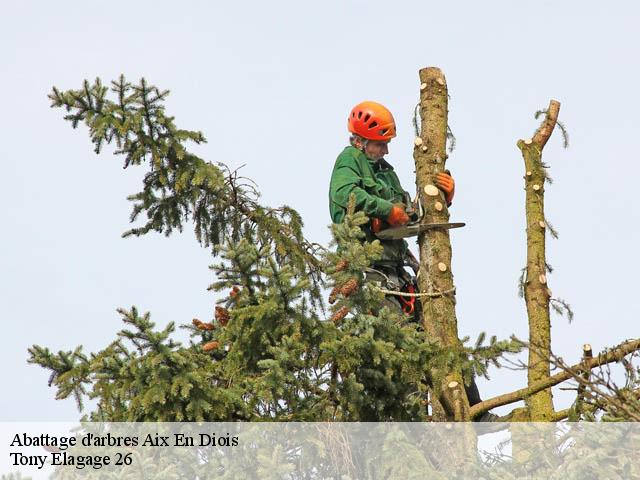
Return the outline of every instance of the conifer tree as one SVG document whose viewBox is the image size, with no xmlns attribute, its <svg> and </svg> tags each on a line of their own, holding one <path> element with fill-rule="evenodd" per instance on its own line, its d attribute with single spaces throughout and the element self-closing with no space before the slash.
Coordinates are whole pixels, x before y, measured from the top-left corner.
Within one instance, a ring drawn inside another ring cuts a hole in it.
<svg viewBox="0 0 640 480">
<path fill-rule="evenodd" d="M 50 96 L 53 107 L 65 109 L 73 128 L 85 123 L 97 153 L 107 144 L 115 144 L 115 154 L 124 156 L 124 167 L 147 165 L 142 191 L 132 196 L 131 222 L 146 217 L 144 222 L 123 234 L 141 236 L 153 231 L 167 235 L 193 224 L 197 240 L 211 251 L 217 262 L 212 268 L 216 277 L 210 288 L 221 296 L 208 319 L 195 319 L 182 325 L 191 335 L 187 345 L 174 340 L 175 323 L 157 329 L 149 313 L 140 313 L 136 307 L 118 310 L 126 326 L 100 351 L 86 354 L 81 347 L 56 353 L 36 344 L 31 348 L 29 361 L 51 371 L 50 384 L 56 388 L 56 398 L 74 397 L 81 411 L 87 398 L 98 401 L 95 410 L 85 413 L 85 419 L 115 421 L 221 421 L 225 420 L 324 421 L 411 421 L 432 419 L 427 408 L 427 391 L 435 392 L 444 409 L 437 411 L 436 419 L 470 420 L 495 407 L 531 397 L 571 378 L 580 382 L 594 409 L 603 409 L 616 418 L 629 418 L 629 412 L 612 402 L 637 394 L 637 387 L 598 395 L 583 375 L 592 369 L 624 358 L 640 348 L 636 339 L 559 373 L 531 378 L 527 387 L 469 406 L 459 383 L 468 383 L 472 375 L 487 375 L 489 365 L 499 366 L 504 353 L 518 351 L 522 343 L 480 336 L 474 346 L 458 338 L 449 261 L 451 247 L 441 234 L 423 244 L 420 285 L 427 294 L 440 293 L 426 299 L 425 320 L 420 326 L 396 310 L 385 307 L 383 289 L 363 279 L 365 270 L 382 252 L 378 241 L 365 242 L 361 228 L 368 220 L 362 212 L 354 212 L 353 202 L 343 223 L 332 226 L 335 250 L 328 250 L 304 238 L 302 217 L 292 207 L 268 208 L 259 203 L 257 186 L 223 164 L 206 161 L 188 150 L 188 142 L 204 143 L 203 133 L 179 129 L 165 111 L 163 102 L 168 94 L 142 80 L 136 86 L 121 77 L 107 89 L 99 79 L 77 90 L 61 91 L 55 88 Z M 433 199 L 433 218 L 449 219 L 445 208 L 423 188 L 430 175 L 444 167 L 444 156 L 433 172 L 427 170 L 418 184 Z M 437 164 L 437 154 L 417 143 L 416 161 L 428 157 Z M 571 412 L 555 412 L 549 419 L 565 418 Z M 573 409 L 574 414 L 586 419 L 584 409 Z M 428 81 L 442 89 L 437 75 Z M 324 289 L 329 290 L 329 309 L 324 301 Z M 446 135 L 446 116 L 438 131 Z"/>
<path fill-rule="evenodd" d="M 256 188 L 223 165 L 207 162 L 187 150 L 186 141 L 205 142 L 202 133 L 178 129 L 164 110 L 163 101 L 168 93 L 141 81 L 139 85 L 129 84 L 123 77 L 112 83 L 113 101 L 99 79 L 81 89 L 62 92 L 54 87 L 51 106 L 64 108 L 73 127 L 86 123 L 97 153 L 109 142 L 115 142 L 117 154 L 125 156 L 125 167 L 149 163 L 141 192 L 130 197 L 133 203 L 132 221 L 146 213 L 146 224 L 127 231 L 124 236 L 160 232 L 166 235 L 192 221 L 199 242 L 210 247 L 219 262 L 212 267 L 217 279 L 209 288 L 222 294 L 210 320 L 195 319 L 186 326 L 192 334 L 189 346 L 172 340 L 175 324 L 157 330 L 148 313 L 142 314 L 134 307 L 118 310 L 126 326 L 103 350 L 86 355 L 81 348 L 56 354 L 39 345 L 30 348 L 31 361 L 51 371 L 50 383 L 57 388 L 57 398 L 75 397 L 80 409 L 86 397 L 98 400 L 98 406 L 86 417 L 95 420 L 139 421 L 150 420 L 322 420 L 359 421 L 428 419 L 426 392 L 432 383 L 432 370 L 456 368 L 467 376 L 486 373 L 489 364 L 497 363 L 510 344 L 506 341 L 452 349 L 437 347 L 422 329 L 398 311 L 383 306 L 384 294 L 373 284 L 365 283 L 363 272 L 382 250 L 378 242 L 366 243 L 360 227 L 369 220 L 361 213 L 352 210 L 343 223 L 332 227 L 336 251 L 325 251 L 303 238 L 301 216 L 288 206 L 273 210 L 260 205 Z M 323 285 L 331 289 L 329 312 L 321 297 Z"/>
</svg>

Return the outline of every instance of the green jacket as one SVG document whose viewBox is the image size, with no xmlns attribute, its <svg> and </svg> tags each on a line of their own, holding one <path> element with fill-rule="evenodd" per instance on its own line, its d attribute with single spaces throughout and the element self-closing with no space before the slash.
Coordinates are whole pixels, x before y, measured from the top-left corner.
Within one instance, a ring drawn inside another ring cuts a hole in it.
<svg viewBox="0 0 640 480">
<path fill-rule="evenodd" d="M 352 146 L 347 146 L 337 158 L 332 173 L 329 192 L 329 204 L 330 212 L 333 223 L 341 223 L 345 215 L 350 193 L 355 194 L 356 204 L 356 210 L 361 210 L 371 218 L 375 217 L 383 220 L 387 218 L 394 203 L 404 203 L 406 191 L 401 187 L 400 182 L 391 165 L 384 160 L 376 161 L 367 158 L 364 153 Z M 381 241 L 384 248 L 380 263 L 391 264 L 399 264 L 404 261 L 407 250 L 407 243 L 403 240 Z M 368 227 L 363 229 L 369 242 L 376 238 Z"/>
</svg>

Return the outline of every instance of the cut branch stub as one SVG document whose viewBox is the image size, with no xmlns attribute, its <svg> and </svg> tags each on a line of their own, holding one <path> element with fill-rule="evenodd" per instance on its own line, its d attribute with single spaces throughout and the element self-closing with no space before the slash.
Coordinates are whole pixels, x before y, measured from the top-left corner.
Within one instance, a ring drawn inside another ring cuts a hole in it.
<svg viewBox="0 0 640 480">
<path fill-rule="evenodd" d="M 463 408 L 462 397 L 460 388 L 459 383 L 455 381 L 451 381 L 448 385 L 453 403 L 454 420 L 459 422 L 463 420 Z"/>
<path fill-rule="evenodd" d="M 578 417 L 583 413 L 584 398 L 586 387 L 590 379 L 591 375 L 591 370 L 584 368 L 581 377 L 583 381 L 579 381 L 575 405 L 575 412 Z M 583 347 L 583 352 L 582 363 L 581 367 L 586 365 L 586 361 L 587 362 L 593 358 L 592 348 L 590 344 L 584 344 Z"/>
<path fill-rule="evenodd" d="M 429 184 L 424 187 L 424 191 L 426 195 L 433 197 L 439 195 L 439 190 L 435 185 Z"/>
</svg>

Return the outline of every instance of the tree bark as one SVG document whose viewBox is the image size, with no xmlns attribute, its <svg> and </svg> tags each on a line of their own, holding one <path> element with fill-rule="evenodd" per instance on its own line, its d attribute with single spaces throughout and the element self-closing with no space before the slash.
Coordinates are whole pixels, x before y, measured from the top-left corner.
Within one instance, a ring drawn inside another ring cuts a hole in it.
<svg viewBox="0 0 640 480">
<path fill-rule="evenodd" d="M 445 77 L 439 68 L 429 67 L 420 70 L 420 102 L 421 134 L 414 141 L 414 154 L 417 190 L 425 211 L 423 223 L 443 223 L 449 221 L 449 214 L 443 193 L 435 186 L 436 174 L 444 171 L 447 158 L 446 150 L 448 107 L 448 95 Z M 418 284 L 421 292 L 429 293 L 429 296 L 421 297 L 424 328 L 431 340 L 444 347 L 455 349 L 462 348 L 458 335 L 455 307 L 456 300 L 451 263 L 451 247 L 448 229 L 432 229 L 418 236 L 420 256 L 420 267 L 418 275 Z M 454 399 L 448 385 L 452 382 L 464 385 L 460 369 L 452 371 L 442 371 L 432 372 L 434 394 L 432 398 L 433 419 L 438 421 L 453 420 L 457 414 L 463 420 L 469 420 L 469 403 L 464 389 L 460 389 L 458 398 Z"/>
<path fill-rule="evenodd" d="M 575 412 L 578 417 L 583 413 L 584 398 L 585 390 L 585 385 L 589 382 L 591 375 L 591 370 L 586 369 L 582 374 L 582 378 L 585 383 L 581 383 L 578 385 L 576 402 L 575 403 Z M 584 363 L 593 358 L 592 348 L 590 344 L 584 344 L 583 347 L 583 363 Z"/>
<path fill-rule="evenodd" d="M 528 384 L 532 385 L 550 377 L 550 364 L 549 359 L 551 342 L 549 302 L 551 294 L 548 286 L 545 248 L 546 226 L 544 211 L 544 183 L 546 178 L 542 159 L 542 151 L 555 126 L 560 106 L 559 102 L 551 100 L 545 120 L 532 139 L 520 140 L 517 144 L 521 151 L 525 162 L 525 177 L 526 205 L 527 259 L 526 273 L 524 279 L 524 292 L 529 324 L 529 343 L 536 348 L 529 348 L 528 371 Z M 551 388 L 539 392 L 526 399 L 531 421 L 552 421 L 554 412 Z"/>
</svg>

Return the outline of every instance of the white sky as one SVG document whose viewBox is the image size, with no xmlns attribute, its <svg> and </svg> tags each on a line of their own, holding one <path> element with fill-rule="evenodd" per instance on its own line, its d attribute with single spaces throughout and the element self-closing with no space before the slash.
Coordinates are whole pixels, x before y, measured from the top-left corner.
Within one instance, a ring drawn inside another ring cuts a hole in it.
<svg viewBox="0 0 640 480">
<path fill-rule="evenodd" d="M 571 148 L 563 151 L 557 130 L 543 152 L 555 182 L 546 189 L 547 216 L 560 233 L 560 240 L 548 242 L 548 260 L 556 270 L 549 281 L 555 296 L 567 299 L 577 313 L 573 324 L 553 318 L 553 348 L 567 360 L 577 360 L 586 341 L 597 351 L 639 334 L 637 284 L 639 227 L 635 188 L 639 171 L 636 141 L 639 128 L 638 7 L 632 2 L 569 1 L 503 2 L 351 1 L 185 2 L 10 2 L 3 6 L 0 28 L 2 166 L 4 182 L 0 191 L 0 302 L 3 314 L 0 359 L 4 389 L 0 399 L 1 420 L 72 420 L 78 418 L 73 401 L 55 402 L 44 371 L 26 363 L 28 347 L 34 343 L 64 350 L 83 344 L 88 352 L 108 345 L 122 325 L 115 308 L 136 305 L 160 324 L 210 318 L 215 298 L 205 290 L 211 280 L 209 252 L 198 246 L 190 229 L 168 239 L 157 235 L 125 240 L 119 237 L 129 227 L 127 195 L 138 191 L 144 168 L 122 170 L 122 161 L 108 152 L 95 156 L 84 127 L 74 132 L 58 110 L 51 110 L 46 95 L 54 84 L 61 89 L 78 88 L 84 78 L 111 80 L 123 72 L 131 81 L 143 77 L 172 92 L 166 107 L 181 128 L 202 130 L 210 142 L 197 150 L 204 158 L 237 167 L 259 184 L 265 204 L 293 206 L 303 214 L 308 238 L 326 244 L 329 240 L 327 190 L 333 162 L 347 141 L 346 116 L 352 105 L 367 98 L 384 103 L 394 112 L 399 128 L 388 157 L 408 191 L 414 192 L 411 115 L 419 96 L 418 68 L 438 65 L 446 75 L 451 96 L 449 121 L 458 143 L 448 163 L 458 184 L 451 221 L 467 221 L 467 228 L 453 232 L 453 270 L 458 289 L 458 315 L 461 334 L 476 337 L 481 330 L 502 337 L 527 335 L 524 302 L 517 297 L 517 278 L 525 260 L 523 162 L 515 141 L 531 136 L 537 125 L 532 115 L 555 97 L 562 103 L 560 117 L 570 132 Z M 525 373 L 504 370 L 479 383 L 484 398 L 525 386 Z M 560 391 L 556 407 L 565 408 L 571 396 Z"/>
</svg>

